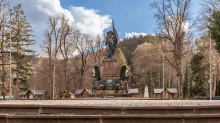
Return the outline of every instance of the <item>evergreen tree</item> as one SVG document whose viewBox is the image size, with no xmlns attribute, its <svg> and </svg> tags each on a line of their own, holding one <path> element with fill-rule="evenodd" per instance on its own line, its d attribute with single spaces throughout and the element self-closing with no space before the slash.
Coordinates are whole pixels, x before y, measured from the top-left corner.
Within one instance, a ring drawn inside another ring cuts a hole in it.
<svg viewBox="0 0 220 123">
<path fill-rule="evenodd" d="M 169 80 L 167 78 L 167 84 L 166 88 L 169 88 Z"/>
<path fill-rule="evenodd" d="M 131 65 L 131 59 L 133 56 L 132 57 L 132 52 L 136 49 L 138 45 L 143 44 L 145 40 L 146 37 L 147 39 L 147 36 L 143 36 L 141 34 L 138 38 L 134 36 L 134 37 L 127 38 L 123 39 L 123 41 L 118 43 L 117 45 L 117 49 L 120 48 L 122 50 L 123 54 L 126 59 L 126 61 L 127 65 Z"/>
<path fill-rule="evenodd" d="M 187 97 L 188 87 L 189 80 L 189 76 L 188 63 L 187 64 L 185 70 L 185 72 L 183 84 L 183 98 L 186 98 Z"/>
<path fill-rule="evenodd" d="M 170 82 L 170 88 L 173 88 L 173 79 L 171 79 Z"/>
<path fill-rule="evenodd" d="M 154 43 L 155 41 L 154 36 L 149 34 L 147 34 L 147 38 L 146 36 L 144 43 Z"/>
<path fill-rule="evenodd" d="M 192 77 L 194 78 L 192 78 L 195 83 L 195 84 L 192 89 L 193 91 L 193 96 L 194 94 L 198 96 L 203 96 L 207 95 L 207 91 L 205 86 L 207 86 L 208 77 L 206 76 L 206 72 L 209 67 L 208 68 L 208 64 L 205 64 L 205 57 L 201 54 L 195 54 L 192 58 L 191 63 L 190 61 L 191 67 L 190 65 L 192 72 Z"/>
<path fill-rule="evenodd" d="M 120 66 L 122 66 L 127 65 L 126 60 L 123 54 L 123 53 L 120 48 L 119 48 L 116 53 L 116 58 L 120 59 L 119 60 Z"/>
<path fill-rule="evenodd" d="M 190 83 L 189 90 L 189 94 L 190 98 L 193 98 L 193 80 L 191 78 Z"/>
<path fill-rule="evenodd" d="M 215 48 L 218 52 L 219 54 L 220 52 L 220 11 L 214 11 L 212 15 L 212 19 L 208 20 L 211 22 L 211 26 L 209 27 L 211 35 L 211 37 L 215 42 Z"/>
<path fill-rule="evenodd" d="M 28 90 L 28 80 L 29 78 L 32 74 L 32 69 L 31 62 L 32 60 L 35 56 L 35 51 L 34 51 L 29 48 L 27 48 L 31 45 L 35 44 L 35 40 L 32 40 L 31 37 L 33 36 L 32 33 L 32 28 L 30 24 L 26 19 L 26 16 L 25 16 L 20 4 L 19 4 L 15 7 L 14 8 L 12 14 L 12 21 L 11 19 L 12 27 L 12 37 L 13 47 L 14 49 L 12 54 L 13 60 L 17 65 L 15 69 L 12 71 L 15 71 L 16 75 L 16 78 L 13 79 L 13 83 L 16 85 L 18 85 L 20 90 L 23 91 Z"/>
</svg>

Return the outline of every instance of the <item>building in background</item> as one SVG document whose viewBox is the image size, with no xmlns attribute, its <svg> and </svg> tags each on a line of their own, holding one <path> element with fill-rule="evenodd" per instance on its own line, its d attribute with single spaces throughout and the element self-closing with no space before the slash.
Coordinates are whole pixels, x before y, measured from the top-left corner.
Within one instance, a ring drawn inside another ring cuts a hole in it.
<svg viewBox="0 0 220 123">
<path fill-rule="evenodd" d="M 138 88 L 132 88 L 128 90 L 128 93 L 132 95 L 132 97 L 138 97 L 139 93 L 138 92 Z"/>
<path fill-rule="evenodd" d="M 177 89 L 175 88 L 165 88 L 164 91 L 162 90 L 164 89 L 159 89 L 161 88 L 157 89 L 154 89 L 153 94 L 154 94 L 154 98 L 157 98 L 162 99 L 163 97 L 163 92 L 164 92 L 165 92 L 164 97 L 166 99 L 173 99 L 177 96 L 175 96 L 177 93 Z"/>
<path fill-rule="evenodd" d="M 84 98 L 88 96 L 88 94 L 92 94 L 92 89 L 77 89 L 75 93 L 76 97 L 79 98 Z"/>
<path fill-rule="evenodd" d="M 47 91 L 45 90 L 34 90 L 30 89 L 27 91 L 20 92 L 20 99 L 47 99 L 47 98 L 49 95 Z"/>
<path fill-rule="evenodd" d="M 67 92 L 68 91 L 64 91 L 60 93 L 60 97 L 61 99 L 66 98 L 68 97 Z M 69 91 L 70 98 L 73 98 L 71 99 L 75 98 L 74 94 L 70 92 Z"/>
</svg>

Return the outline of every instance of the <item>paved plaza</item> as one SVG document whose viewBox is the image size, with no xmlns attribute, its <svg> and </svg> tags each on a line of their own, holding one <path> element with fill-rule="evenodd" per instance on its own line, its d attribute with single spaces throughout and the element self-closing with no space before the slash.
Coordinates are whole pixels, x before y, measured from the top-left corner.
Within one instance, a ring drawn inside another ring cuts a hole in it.
<svg viewBox="0 0 220 123">
<path fill-rule="evenodd" d="M 109 106 L 130 107 L 141 107 L 160 106 L 220 106 L 220 101 L 218 100 L 176 100 L 110 100 L 108 99 L 94 100 L 88 99 L 90 100 L 2 100 L 0 101 L 0 105 L 42 105 L 62 105 L 81 106 Z"/>
</svg>

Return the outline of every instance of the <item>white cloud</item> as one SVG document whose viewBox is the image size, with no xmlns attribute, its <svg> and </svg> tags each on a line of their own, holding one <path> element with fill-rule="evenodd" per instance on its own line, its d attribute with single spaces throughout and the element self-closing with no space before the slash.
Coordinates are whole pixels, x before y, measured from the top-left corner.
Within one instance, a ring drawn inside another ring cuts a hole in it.
<svg viewBox="0 0 220 123">
<path fill-rule="evenodd" d="M 84 7 L 80 7 L 70 6 L 70 11 L 74 18 L 75 18 L 75 22 L 77 26 L 82 32 L 92 34 L 102 34 L 102 31 L 107 28 L 111 26 L 111 21 L 113 21 L 108 18 L 111 16 L 107 15 L 104 15 L 104 16 L 96 14 L 99 12 L 96 10 L 91 9 L 87 9 Z"/>
<path fill-rule="evenodd" d="M 125 33 L 125 38 L 135 37 L 133 36 L 140 37 L 138 36 L 142 35 L 144 36 L 149 34 L 145 33 L 142 32 L 140 33 L 133 32 L 131 33 Z M 152 33 L 152 35 L 153 35 L 153 34 Z"/>
<path fill-rule="evenodd" d="M 110 27 L 111 25 L 111 20 L 109 15 L 99 15 L 97 10 L 91 9 L 87 9 L 83 7 L 75 7 L 74 5 L 70 5 L 69 9 L 64 9 L 60 4 L 60 0 L 15 0 L 14 2 L 14 6 L 21 3 L 22 5 L 22 9 L 23 9 L 28 21 L 30 21 L 33 28 L 33 32 L 35 36 L 36 44 L 33 48 L 38 51 L 40 51 L 40 49 L 39 45 L 44 38 L 44 31 L 48 28 L 46 27 L 48 16 L 54 16 L 62 14 L 69 18 L 71 24 L 76 25 L 77 25 L 80 30 L 85 33 L 87 33 L 93 35 L 101 34 L 103 30 Z"/>
</svg>

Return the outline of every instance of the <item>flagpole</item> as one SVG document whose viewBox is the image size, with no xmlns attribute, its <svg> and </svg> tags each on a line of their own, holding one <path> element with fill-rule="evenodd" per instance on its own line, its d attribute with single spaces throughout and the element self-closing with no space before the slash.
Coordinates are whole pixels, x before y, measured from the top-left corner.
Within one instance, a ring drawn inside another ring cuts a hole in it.
<svg viewBox="0 0 220 123">
<path fill-rule="evenodd" d="M 163 66 L 162 65 L 163 68 L 163 92 L 162 90 L 163 94 L 163 100 L 164 98 L 164 92 L 165 94 L 164 89 L 164 38 L 162 41 L 162 51 L 163 55 L 162 60 L 163 64 L 162 62 Z"/>
<path fill-rule="evenodd" d="M 10 101 L 12 96 L 11 83 L 11 8 L 10 10 Z"/>
<path fill-rule="evenodd" d="M 212 91 L 211 93 L 212 88 L 212 84 L 211 83 L 212 83 L 211 79 L 212 81 L 211 76 L 211 32 L 210 34 L 210 100 L 213 100 L 211 99 L 212 95 Z M 211 9 L 209 9 L 210 11 L 210 22 L 211 20 Z"/>
</svg>

